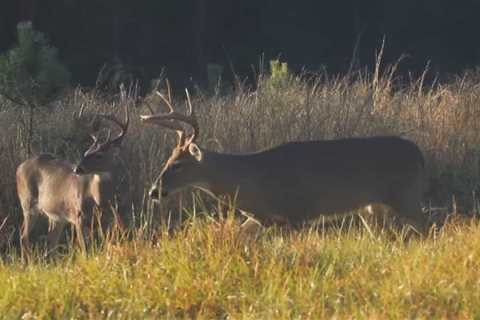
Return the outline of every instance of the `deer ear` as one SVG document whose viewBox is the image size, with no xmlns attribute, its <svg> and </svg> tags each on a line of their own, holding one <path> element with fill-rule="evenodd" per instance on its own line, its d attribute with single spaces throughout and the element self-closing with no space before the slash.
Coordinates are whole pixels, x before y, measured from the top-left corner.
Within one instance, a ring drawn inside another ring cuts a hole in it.
<svg viewBox="0 0 480 320">
<path fill-rule="evenodd" d="M 198 162 L 202 161 L 203 155 L 203 154 L 200 148 L 194 143 L 190 143 L 188 147 L 190 153 Z"/>
</svg>

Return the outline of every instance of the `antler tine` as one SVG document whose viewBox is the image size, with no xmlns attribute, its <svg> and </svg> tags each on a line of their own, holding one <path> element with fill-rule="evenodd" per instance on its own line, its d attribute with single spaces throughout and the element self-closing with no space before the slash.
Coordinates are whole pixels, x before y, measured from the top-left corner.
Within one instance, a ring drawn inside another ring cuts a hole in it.
<svg viewBox="0 0 480 320">
<path fill-rule="evenodd" d="M 157 92 L 157 93 L 167 105 L 170 110 L 168 113 L 161 113 L 150 115 L 142 115 L 141 118 L 144 121 L 148 121 L 155 120 L 159 121 L 164 120 L 177 120 L 181 122 L 184 122 L 193 126 L 194 126 L 192 119 L 190 116 L 186 116 L 175 111 L 174 110 L 172 105 L 168 101 L 161 93 Z"/>
<path fill-rule="evenodd" d="M 107 137 L 104 143 L 98 143 L 98 139 L 95 135 L 91 134 L 90 135 L 94 142 L 89 149 L 85 152 L 84 156 L 95 153 L 101 150 L 105 150 L 112 145 L 116 144 L 122 140 L 126 133 L 128 128 L 130 119 L 128 109 L 128 103 L 125 103 L 125 122 L 121 123 L 114 115 L 110 114 L 103 114 L 97 115 L 111 121 L 120 127 L 121 131 L 114 139 L 110 140 L 111 135 L 111 131 L 109 129 Z"/>
<path fill-rule="evenodd" d="M 81 107 L 80 105 L 80 110 L 79 110 L 77 115 L 76 113 L 76 118 L 79 119 L 81 119 L 83 115 L 85 107 L 85 103 L 82 103 Z"/>
<path fill-rule="evenodd" d="M 128 103 L 125 103 L 125 119 L 124 123 L 120 122 L 114 115 L 110 114 L 100 114 L 99 116 L 109 120 L 111 121 L 120 127 L 121 131 L 118 136 L 113 139 L 112 142 L 116 141 L 122 138 L 126 133 L 128 129 L 130 119 L 129 114 L 128 107 Z"/>
<path fill-rule="evenodd" d="M 174 109 L 171 103 L 171 92 L 170 85 L 168 80 L 166 80 L 167 87 L 167 91 L 168 99 L 163 94 L 158 91 L 155 92 L 156 95 L 159 96 L 168 108 L 169 112 L 165 114 L 154 114 L 154 113 L 151 107 L 147 101 L 147 106 L 152 115 L 141 115 L 140 117 L 142 121 L 147 122 L 154 122 L 156 124 L 176 131 L 178 136 L 178 144 L 183 144 L 184 138 L 183 139 L 185 128 L 177 122 L 172 119 L 168 118 L 169 116 L 177 114 Z"/>
<path fill-rule="evenodd" d="M 168 99 L 171 103 L 172 99 L 171 92 L 171 88 L 170 83 L 168 79 L 166 79 L 167 92 L 168 96 Z"/>
<path fill-rule="evenodd" d="M 93 133 L 89 134 L 89 135 L 93 141 L 89 148 L 84 152 L 84 157 L 88 155 L 96 152 L 99 150 L 100 146 L 98 143 L 98 139 Z"/>
<path fill-rule="evenodd" d="M 193 109 L 190 98 L 189 92 L 187 88 L 185 90 L 188 106 L 189 107 L 188 114 L 189 115 L 191 116 L 193 113 L 194 112 Z"/>
<path fill-rule="evenodd" d="M 156 124 L 171 129 L 176 130 L 179 137 L 178 145 L 185 146 L 194 141 L 198 135 L 199 131 L 199 127 L 193 108 L 188 90 L 186 90 L 188 109 L 187 115 L 184 115 L 175 111 L 171 101 L 171 93 L 169 84 L 167 81 L 167 90 L 168 98 L 156 90 L 156 95 L 158 95 L 167 106 L 170 112 L 147 115 L 140 115 L 142 121 Z M 193 129 L 193 134 L 186 141 L 185 134 L 185 128 L 179 123 L 181 122 L 190 125 Z"/>
<path fill-rule="evenodd" d="M 171 103 L 170 92 L 168 92 L 169 98 L 167 99 L 163 94 L 158 91 L 156 91 L 155 94 L 158 95 L 167 106 L 169 109 L 170 113 L 174 113 L 174 109 Z"/>
<path fill-rule="evenodd" d="M 98 142 L 98 138 L 93 134 L 89 134 L 92 139 L 94 144 L 96 144 Z"/>
<path fill-rule="evenodd" d="M 192 105 L 189 92 L 187 88 L 185 90 L 188 105 L 189 109 L 188 117 L 190 120 L 189 124 L 192 126 L 194 131 L 190 139 L 190 142 L 192 142 L 198 137 L 199 133 L 199 127 L 198 122 L 196 116 L 194 112 L 194 109 Z"/>
</svg>

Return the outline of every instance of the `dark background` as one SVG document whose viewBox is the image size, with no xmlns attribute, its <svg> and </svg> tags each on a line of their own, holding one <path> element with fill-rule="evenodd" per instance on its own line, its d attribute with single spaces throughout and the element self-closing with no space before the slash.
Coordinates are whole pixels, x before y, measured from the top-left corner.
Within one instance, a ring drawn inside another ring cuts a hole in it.
<svg viewBox="0 0 480 320">
<path fill-rule="evenodd" d="M 67 64 L 73 75 L 73 82 L 88 85 L 93 84 L 101 67 L 106 63 L 110 65 L 121 65 L 124 70 L 143 80 L 158 76 L 163 68 L 170 79 L 182 84 L 192 80 L 197 83 L 205 83 L 207 62 L 224 66 L 226 79 L 232 76 L 232 68 L 242 77 L 252 77 L 252 66 L 258 67 L 260 57 L 263 53 L 266 61 L 279 57 L 297 71 L 304 67 L 311 71 L 326 70 L 330 73 L 342 73 L 349 69 L 357 39 L 359 44 L 356 52 L 355 67 L 372 67 L 375 53 L 385 36 L 385 61 L 395 61 L 402 54 L 408 55 L 401 65 L 401 72 L 421 73 L 428 60 L 433 73 L 448 75 L 474 67 L 480 62 L 480 0 L 263 0 L 12 0 L 0 0 L 0 53 L 11 47 L 15 40 L 15 26 L 19 21 L 30 20 L 36 29 L 45 33 L 53 45 L 59 48 L 62 60 Z"/>
</svg>

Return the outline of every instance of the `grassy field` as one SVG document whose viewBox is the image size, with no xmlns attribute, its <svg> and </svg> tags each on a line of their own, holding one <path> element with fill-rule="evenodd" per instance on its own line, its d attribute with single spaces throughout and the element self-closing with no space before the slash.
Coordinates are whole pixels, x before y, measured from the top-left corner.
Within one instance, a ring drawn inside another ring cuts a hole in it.
<svg viewBox="0 0 480 320">
<path fill-rule="evenodd" d="M 178 216 L 175 201 L 154 208 L 145 194 L 172 147 L 174 134 L 156 127 L 142 127 L 137 116 L 148 111 L 131 90 L 125 95 L 108 95 L 93 89 L 72 89 L 50 105 L 34 111 L 34 135 L 30 138 L 26 133 L 27 113 L 5 100 L 0 105 L 0 171 L 2 179 L 0 223 L 6 219 L 1 233 L 0 286 L 0 318 L 180 318 L 185 317 L 250 319 L 267 318 L 480 318 L 480 225 L 477 220 L 480 207 L 477 193 L 480 183 L 480 77 L 473 71 L 443 84 L 425 85 L 422 77 L 406 83 L 397 80 L 394 66 L 382 71 L 379 65 L 373 74 L 353 73 L 342 77 L 281 75 L 277 77 L 259 77 L 256 91 L 240 84 L 208 95 L 197 92 L 194 98 L 201 129 L 199 142 L 202 146 L 222 152 L 245 152 L 258 150 L 289 141 L 394 134 L 413 140 L 420 146 L 426 158 L 429 186 L 424 205 L 441 223 L 446 213 L 458 213 L 445 226 L 426 239 L 406 239 L 392 231 L 379 231 L 348 223 L 328 230 L 309 228 L 294 231 L 271 227 L 254 234 L 240 227 L 239 222 L 231 217 L 220 219 L 226 213 L 205 198 L 196 205 L 197 214 L 167 232 L 160 223 L 167 213 Z M 73 116 L 83 104 L 90 115 L 98 111 L 121 113 L 123 104 L 129 104 L 132 121 L 121 155 L 129 177 L 133 211 L 122 214 L 133 215 L 135 224 L 128 237 L 116 237 L 91 248 L 85 257 L 70 247 L 51 260 L 43 259 L 41 249 L 30 264 L 20 262 L 16 248 L 21 217 L 15 193 L 15 167 L 28 157 L 26 143 L 30 143 L 35 152 L 51 152 L 74 161 L 89 143 L 88 134 L 93 117 L 78 121 Z M 153 96 L 148 98 L 152 106 L 158 103 Z"/>
<path fill-rule="evenodd" d="M 438 236 L 425 240 L 395 241 L 379 232 L 373 237 L 360 229 L 342 230 L 338 229 L 322 232 L 311 229 L 292 232 L 273 228 L 265 230 L 257 237 L 245 235 L 233 219 L 216 220 L 193 218 L 171 236 L 160 232 L 155 241 L 137 240 L 109 244 L 100 250 L 93 250 L 85 257 L 78 253 L 71 253 L 48 262 L 40 258 L 34 263 L 25 266 L 17 262 L 0 264 L 0 317 L 29 319 L 40 318 L 197 318 L 244 319 L 357 318 L 379 319 L 392 318 L 458 318 L 471 319 L 480 317 L 480 226 L 477 222 L 451 223 Z"/>
</svg>

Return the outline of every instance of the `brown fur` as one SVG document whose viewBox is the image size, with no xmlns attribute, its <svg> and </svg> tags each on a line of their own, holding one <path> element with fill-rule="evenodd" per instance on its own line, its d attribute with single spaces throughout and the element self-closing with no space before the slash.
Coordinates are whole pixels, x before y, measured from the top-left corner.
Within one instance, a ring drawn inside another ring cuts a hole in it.
<svg viewBox="0 0 480 320">
<path fill-rule="evenodd" d="M 66 161 L 58 159 L 48 154 L 43 154 L 24 161 L 16 170 L 17 190 L 24 216 L 23 228 L 21 235 L 22 249 L 29 249 L 29 235 L 39 215 L 45 215 L 49 218 L 48 246 L 49 250 L 54 249 L 67 221 L 75 226 L 76 233 L 81 247 L 85 250 L 85 244 L 82 232 L 82 218 L 96 206 L 105 209 L 109 206 L 112 199 L 113 189 L 112 173 L 98 171 L 94 173 L 84 174 L 74 174 L 74 165 Z M 88 162 L 83 165 L 88 167 Z"/>
<path fill-rule="evenodd" d="M 391 207 L 400 219 L 422 233 L 427 230 L 427 219 L 420 209 L 424 188 L 424 159 L 417 145 L 410 141 L 397 137 L 385 137 L 355 138 L 347 139 L 288 143 L 256 153 L 240 155 L 224 154 L 205 150 L 192 143 L 188 146 L 179 146 L 175 149 L 150 192 L 153 197 L 165 196 L 187 186 L 203 187 L 218 195 L 225 194 L 236 198 L 238 207 L 264 221 L 281 222 L 298 225 L 321 215 L 340 213 L 377 203 Z"/>
</svg>

